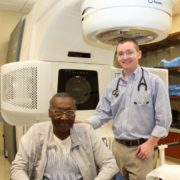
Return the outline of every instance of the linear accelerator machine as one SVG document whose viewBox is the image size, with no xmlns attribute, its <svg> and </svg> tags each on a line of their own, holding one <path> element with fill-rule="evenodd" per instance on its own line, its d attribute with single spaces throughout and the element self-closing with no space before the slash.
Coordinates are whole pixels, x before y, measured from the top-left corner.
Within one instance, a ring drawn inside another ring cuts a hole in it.
<svg viewBox="0 0 180 180">
<path fill-rule="evenodd" d="M 19 62 L 15 62 L 3 65 L 1 69 L 1 109 L 4 120 L 8 123 L 17 127 L 16 136 L 17 134 L 17 144 L 24 131 L 21 127 L 27 127 L 37 122 L 49 120 L 48 114 L 49 100 L 52 95 L 61 91 L 67 91 L 73 94 L 77 101 L 78 110 L 76 119 L 84 120 L 91 116 L 94 111 L 98 101 L 109 81 L 119 73 L 121 69 L 113 62 L 116 42 L 124 37 L 133 37 L 141 44 L 147 44 L 162 40 L 167 37 L 171 29 L 172 17 L 172 8 L 176 0 L 159 0 L 155 1 L 149 0 L 125 0 L 127 1 L 118 0 L 39 0 L 34 6 L 30 13 L 25 18 L 25 23 L 20 52 L 20 57 Z M 110 148 L 110 142 L 107 138 L 112 137 L 111 124 L 109 123 L 97 131 L 107 140 L 107 144 Z M 148 69 L 159 75 L 167 85 L 168 78 L 167 71 L 163 70 Z"/>
</svg>

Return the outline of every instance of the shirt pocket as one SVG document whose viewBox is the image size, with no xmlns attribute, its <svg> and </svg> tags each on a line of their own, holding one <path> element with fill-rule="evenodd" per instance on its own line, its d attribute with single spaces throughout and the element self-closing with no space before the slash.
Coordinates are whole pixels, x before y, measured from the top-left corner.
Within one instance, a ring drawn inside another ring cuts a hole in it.
<svg viewBox="0 0 180 180">
<path fill-rule="evenodd" d="M 140 92 L 142 91 L 139 91 L 135 94 L 134 99 L 134 103 L 133 101 L 134 105 L 144 107 L 142 106 L 146 107 L 152 105 L 152 100 L 150 92 L 146 91 Z"/>
</svg>

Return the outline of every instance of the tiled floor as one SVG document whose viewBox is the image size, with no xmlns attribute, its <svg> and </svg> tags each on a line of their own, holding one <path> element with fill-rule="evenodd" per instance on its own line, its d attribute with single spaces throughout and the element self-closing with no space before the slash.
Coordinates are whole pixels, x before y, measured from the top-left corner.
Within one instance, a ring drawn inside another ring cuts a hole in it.
<svg viewBox="0 0 180 180">
<path fill-rule="evenodd" d="M 10 178 L 10 174 L 9 176 L 10 172 L 10 165 L 9 161 L 5 158 L 3 157 L 5 156 L 0 156 L 0 180 L 9 180 Z M 169 164 L 179 164 L 180 166 L 180 161 L 173 160 L 171 159 L 167 159 L 166 157 L 166 163 Z"/>
</svg>

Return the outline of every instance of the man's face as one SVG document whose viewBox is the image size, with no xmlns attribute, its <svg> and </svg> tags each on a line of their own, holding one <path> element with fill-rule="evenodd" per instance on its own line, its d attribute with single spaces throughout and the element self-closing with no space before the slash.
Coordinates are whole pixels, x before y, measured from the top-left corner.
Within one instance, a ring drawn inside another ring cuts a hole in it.
<svg viewBox="0 0 180 180">
<path fill-rule="evenodd" d="M 136 69 L 139 63 L 139 59 L 141 58 L 141 51 L 136 48 L 133 42 L 124 42 L 123 44 L 119 44 L 117 47 L 117 59 L 119 63 L 122 67 L 123 69 L 132 71 L 132 70 Z"/>
<path fill-rule="evenodd" d="M 54 128 L 54 132 L 58 133 L 59 132 L 69 132 L 73 125 L 75 120 L 75 116 L 74 105 L 72 99 L 68 97 L 57 97 L 52 100 L 51 106 L 49 110 L 49 115 L 51 118 L 52 123 Z"/>
</svg>

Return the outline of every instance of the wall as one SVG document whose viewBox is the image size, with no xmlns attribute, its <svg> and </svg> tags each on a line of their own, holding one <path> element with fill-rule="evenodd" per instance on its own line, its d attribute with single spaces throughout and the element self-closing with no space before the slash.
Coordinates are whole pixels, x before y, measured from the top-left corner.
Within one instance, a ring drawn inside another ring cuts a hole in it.
<svg viewBox="0 0 180 180">
<path fill-rule="evenodd" d="M 24 14 L 13 12 L 8 11 L 4 11 L 0 10 L 0 44 L 0 66 L 4 64 L 6 61 L 7 51 L 8 47 L 8 43 L 10 35 L 10 34 L 20 19 Z M 4 147 L 3 142 L 3 122 L 4 121 L 0 120 L 0 156 L 3 152 Z"/>
<path fill-rule="evenodd" d="M 180 20 L 180 14 L 177 14 L 177 15 L 173 17 L 173 21 L 172 28 L 171 32 L 174 33 L 175 32 L 179 32 L 180 30 L 180 22 L 179 24 Z"/>
</svg>

